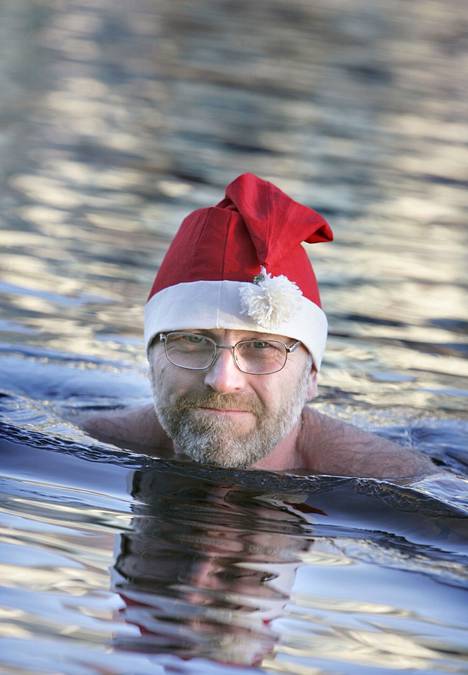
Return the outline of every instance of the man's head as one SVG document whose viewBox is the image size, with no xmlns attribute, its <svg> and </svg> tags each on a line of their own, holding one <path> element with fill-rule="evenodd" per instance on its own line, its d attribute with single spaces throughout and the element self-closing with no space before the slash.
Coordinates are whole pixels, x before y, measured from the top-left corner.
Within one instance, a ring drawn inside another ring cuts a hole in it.
<svg viewBox="0 0 468 675">
<path fill-rule="evenodd" d="M 150 359 L 156 410 L 162 424 L 181 450 L 196 460 L 231 466 L 248 466 L 260 460 L 289 434 L 296 424 L 305 401 L 314 395 L 316 369 L 320 368 L 327 332 L 326 316 L 321 308 L 318 286 L 312 267 L 302 244 L 332 240 L 329 224 L 315 211 L 294 201 L 275 186 L 251 174 L 243 174 L 227 186 L 225 198 L 215 206 L 195 211 L 184 220 L 164 259 L 153 285 L 145 309 L 145 341 Z M 174 333 L 192 333 L 192 348 L 202 339 L 213 361 L 196 361 L 191 351 L 188 363 L 168 347 L 175 346 L 174 337 L 158 339 Z M 265 366 L 272 341 L 281 344 L 275 358 L 285 358 L 279 369 L 275 363 Z M 267 350 L 251 348 L 243 341 L 253 339 L 258 343 L 267 342 Z M 243 345 L 234 349 L 216 349 L 215 344 L 232 347 L 240 340 Z"/>
<path fill-rule="evenodd" d="M 194 329 L 186 333 L 169 333 L 153 343 L 149 353 L 155 410 L 162 425 L 180 451 L 195 461 L 227 467 L 244 468 L 255 464 L 265 458 L 297 425 L 304 404 L 316 395 L 316 376 L 311 356 L 301 344 L 286 337 L 252 332 L 225 330 L 199 331 Z M 214 360 L 208 368 L 200 368 Z"/>
</svg>

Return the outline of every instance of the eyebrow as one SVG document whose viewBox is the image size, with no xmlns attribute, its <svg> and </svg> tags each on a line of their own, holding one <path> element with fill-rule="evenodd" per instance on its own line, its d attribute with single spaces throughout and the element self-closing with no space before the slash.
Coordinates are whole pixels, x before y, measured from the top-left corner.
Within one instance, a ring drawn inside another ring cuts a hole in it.
<svg viewBox="0 0 468 675">
<path fill-rule="evenodd" d="M 268 334 L 260 333 L 253 331 L 249 334 L 239 338 L 236 342 L 243 340 L 248 340 L 253 339 L 269 341 L 274 340 L 279 341 L 283 340 L 287 340 L 294 339 L 283 336 Z M 214 332 L 208 329 L 189 329 L 180 332 L 184 332 L 196 334 L 208 335 L 214 339 L 218 337 Z"/>
</svg>

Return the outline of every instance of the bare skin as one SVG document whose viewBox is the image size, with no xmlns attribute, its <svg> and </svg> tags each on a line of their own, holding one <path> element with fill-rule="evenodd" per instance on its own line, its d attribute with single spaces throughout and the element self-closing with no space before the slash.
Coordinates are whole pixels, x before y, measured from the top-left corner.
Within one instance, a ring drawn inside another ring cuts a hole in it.
<svg viewBox="0 0 468 675">
<path fill-rule="evenodd" d="M 432 462 L 419 452 L 405 448 L 346 423 L 305 407 L 300 421 L 283 444 L 279 444 L 267 457 L 252 468 L 280 471 L 304 471 L 312 473 L 382 478 L 409 478 L 414 479 L 441 472 Z M 157 418 L 152 403 L 137 409 L 122 410 L 91 416 L 80 424 L 88 434 L 100 440 L 120 447 L 163 458 L 180 457 L 172 441 L 163 430 Z M 286 446 L 292 449 L 285 454 Z"/>
<path fill-rule="evenodd" d="M 290 354 L 282 371 L 262 376 L 247 374 L 239 370 L 229 350 L 221 350 L 215 363 L 208 370 L 196 371 L 178 367 L 169 362 L 160 341 L 155 341 L 149 355 L 155 400 L 159 397 L 172 406 L 179 396 L 196 393 L 215 394 L 225 401 L 234 401 L 232 407 L 206 407 L 204 399 L 194 404 L 196 413 L 205 416 L 215 416 L 218 426 L 231 430 L 226 438 L 225 447 L 229 448 L 230 434 L 242 434 L 251 432 L 257 422 L 245 402 L 253 399 L 262 403 L 265 415 L 272 419 L 282 419 L 287 413 L 281 403 L 293 399 L 301 391 L 298 407 L 284 436 L 260 459 L 247 465 L 252 469 L 317 473 L 336 475 L 399 479 L 415 479 L 441 472 L 432 462 L 419 452 L 403 447 L 341 421 L 322 414 L 305 404 L 317 396 L 317 374 L 308 353 L 302 345 Z M 152 403 L 137 409 L 129 409 L 97 414 L 77 421 L 91 436 L 116 446 L 163 458 L 176 458 L 191 461 L 164 430 Z M 217 329 L 208 333 L 218 344 L 231 345 L 242 339 L 260 336 L 259 333 Z M 193 448 L 191 440 L 186 449 L 191 453 Z"/>
</svg>

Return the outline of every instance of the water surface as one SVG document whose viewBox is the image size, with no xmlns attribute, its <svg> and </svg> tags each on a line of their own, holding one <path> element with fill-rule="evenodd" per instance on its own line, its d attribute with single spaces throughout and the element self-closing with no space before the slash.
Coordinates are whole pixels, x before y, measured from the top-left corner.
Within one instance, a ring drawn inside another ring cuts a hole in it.
<svg viewBox="0 0 468 675">
<path fill-rule="evenodd" d="M 130 5 L 103 0 L 6 0 L 0 8 L 0 164 L 2 208 L 0 215 L 0 308 L 1 524 L 0 669 L 24 673 L 286 672 L 291 673 L 466 672 L 466 477 L 467 473 L 466 258 L 466 3 L 340 0 L 260 2 L 135 0 Z M 142 345 L 142 308 L 155 271 L 182 217 L 191 209 L 220 201 L 225 184 L 244 171 L 257 173 L 323 213 L 333 225 L 336 242 L 310 248 L 331 330 L 316 408 L 422 450 L 455 477 L 399 486 L 380 481 L 193 469 L 96 444 L 65 419 L 78 411 L 146 402 L 150 396 Z"/>
</svg>

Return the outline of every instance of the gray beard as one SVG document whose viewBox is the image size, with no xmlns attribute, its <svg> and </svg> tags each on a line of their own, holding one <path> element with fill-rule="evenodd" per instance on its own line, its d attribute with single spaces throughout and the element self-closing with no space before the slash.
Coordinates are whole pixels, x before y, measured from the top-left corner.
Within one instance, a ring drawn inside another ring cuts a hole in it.
<svg viewBox="0 0 468 675">
<path fill-rule="evenodd" d="M 211 391 L 179 397 L 171 406 L 160 400 L 157 383 L 153 382 L 153 393 L 155 410 L 163 428 L 183 453 L 194 461 L 228 468 L 246 468 L 266 457 L 273 449 L 293 428 L 300 416 L 307 399 L 308 369 L 305 369 L 292 398 L 282 404 L 275 416 L 269 415 L 257 397 L 254 398 L 232 394 L 221 394 Z M 239 434 L 235 421 L 230 419 L 221 420 L 200 411 L 200 407 L 225 408 L 240 408 L 252 412 L 256 420 L 255 428 L 247 433 Z"/>
</svg>

